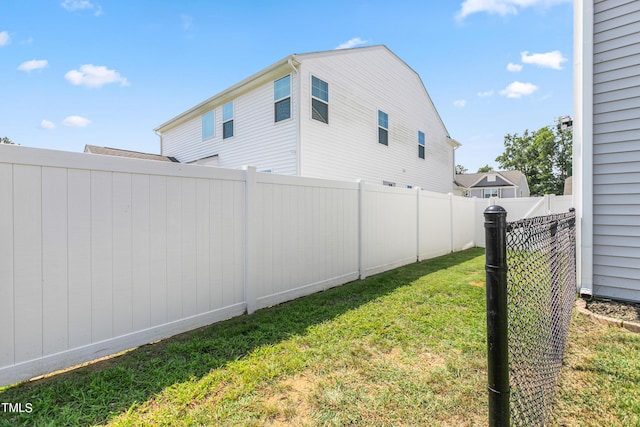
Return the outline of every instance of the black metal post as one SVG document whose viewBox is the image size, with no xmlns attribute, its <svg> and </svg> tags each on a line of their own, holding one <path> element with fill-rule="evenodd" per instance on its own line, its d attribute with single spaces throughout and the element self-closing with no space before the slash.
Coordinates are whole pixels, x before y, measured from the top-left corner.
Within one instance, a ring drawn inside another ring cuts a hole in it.
<svg viewBox="0 0 640 427">
<path fill-rule="evenodd" d="M 486 276 L 487 337 L 489 413 L 489 427 L 505 427 L 510 425 L 510 418 L 509 401 L 510 397 L 509 384 L 508 343 L 507 294 L 506 228 L 506 218 L 507 212 L 500 206 L 494 205 L 487 208 L 484 213 L 485 221 L 486 253 L 486 262 L 485 266 Z"/>
</svg>

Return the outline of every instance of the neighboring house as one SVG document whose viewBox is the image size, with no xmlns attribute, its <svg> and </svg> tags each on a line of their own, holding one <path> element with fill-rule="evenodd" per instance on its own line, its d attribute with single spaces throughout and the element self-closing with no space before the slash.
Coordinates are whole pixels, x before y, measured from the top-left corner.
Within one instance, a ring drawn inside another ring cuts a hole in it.
<svg viewBox="0 0 640 427">
<path fill-rule="evenodd" d="M 579 288 L 583 294 L 629 300 L 640 301 L 640 36 L 640 2 L 624 0 L 592 1 L 576 0 L 574 4 L 574 121 L 573 196 L 578 218 L 577 253 L 577 268 Z"/>
<path fill-rule="evenodd" d="M 450 137 L 418 74 L 384 45 L 291 55 L 182 113 L 155 129 L 160 136 L 161 153 L 187 163 L 199 163 L 231 168 L 253 165 L 260 171 L 319 178 L 346 180 L 362 179 L 368 182 L 407 187 L 414 186 L 437 192 L 451 192 L 454 172 L 454 149 L 460 145 Z"/>
<path fill-rule="evenodd" d="M 139 159 L 160 161 L 171 162 L 177 162 L 176 158 L 156 154 L 144 153 L 139 152 L 120 149 L 90 145 L 86 144 L 85 147 L 84 152 L 94 154 L 106 155 L 123 157 Z"/>
<path fill-rule="evenodd" d="M 492 171 L 483 173 L 463 174 L 459 174 L 455 175 L 455 182 L 458 187 L 455 192 L 458 194 L 469 197 L 488 198 L 493 197 L 508 198 L 530 197 L 530 192 L 526 176 L 520 171 L 515 170 L 513 171 Z"/>
</svg>

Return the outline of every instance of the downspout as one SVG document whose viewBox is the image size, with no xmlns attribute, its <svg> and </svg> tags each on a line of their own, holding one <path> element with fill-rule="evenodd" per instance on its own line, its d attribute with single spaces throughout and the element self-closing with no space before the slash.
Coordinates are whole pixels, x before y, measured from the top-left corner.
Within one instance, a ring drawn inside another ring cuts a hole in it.
<svg viewBox="0 0 640 427">
<path fill-rule="evenodd" d="M 295 119 L 296 133 L 296 176 L 302 176 L 302 170 L 301 163 L 302 159 L 301 154 L 301 150 L 302 146 L 301 141 L 301 131 L 300 126 L 301 122 L 300 113 L 301 110 L 300 105 L 300 78 L 298 70 L 293 63 L 294 54 L 287 61 L 292 70 L 296 77 L 296 83 L 295 98 L 292 95 L 292 102 L 295 100 L 296 102 L 296 108 L 294 108 Z"/>
<path fill-rule="evenodd" d="M 576 209 L 576 256 L 577 288 L 581 295 L 590 296 L 594 295 L 593 242 L 593 89 L 594 79 L 593 75 L 594 33 L 594 3 L 575 1 L 574 6 L 574 92 L 573 96 L 574 112 L 573 143 L 573 188 L 572 195 L 573 205 Z"/>
<path fill-rule="evenodd" d="M 156 130 L 154 130 L 154 132 L 160 139 L 160 154 L 163 155 L 163 142 L 162 133 L 161 133 Z"/>
<path fill-rule="evenodd" d="M 456 151 L 458 147 L 459 149 L 459 145 L 452 145 L 452 154 L 453 172 L 452 170 L 453 176 L 453 182 L 455 186 L 456 166 Z M 451 140 L 451 138 L 448 134 L 447 137 L 448 138 L 450 142 Z"/>
</svg>

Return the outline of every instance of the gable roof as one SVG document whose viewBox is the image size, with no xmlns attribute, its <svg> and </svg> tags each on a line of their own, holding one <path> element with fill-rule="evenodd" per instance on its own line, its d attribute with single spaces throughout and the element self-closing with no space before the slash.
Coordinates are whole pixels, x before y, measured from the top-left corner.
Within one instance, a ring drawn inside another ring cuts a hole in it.
<svg viewBox="0 0 640 427">
<path fill-rule="evenodd" d="M 386 46 L 381 44 L 369 46 L 344 49 L 338 49 L 298 54 L 292 54 L 280 60 L 236 84 L 209 98 L 199 104 L 167 121 L 153 130 L 157 132 L 162 133 L 176 126 L 205 113 L 216 107 L 225 103 L 281 75 L 283 71 L 290 70 L 297 73 L 297 67 L 307 58 L 342 55 L 368 50 L 384 50 L 404 65 L 416 77 L 422 88 L 426 97 L 433 106 L 437 117 L 450 140 L 450 144 L 454 147 L 460 146 L 460 143 L 452 139 L 431 99 L 419 74 Z"/>
<path fill-rule="evenodd" d="M 508 187 L 517 186 L 517 184 L 522 178 L 526 179 L 523 173 L 517 170 L 513 170 L 511 171 L 493 171 L 481 173 L 465 174 L 459 174 L 455 175 L 455 181 L 459 186 L 467 188 L 500 187 Z M 488 175 L 496 175 L 496 181 L 492 182 L 488 181 Z"/>
<path fill-rule="evenodd" d="M 171 162 L 179 162 L 174 157 L 170 157 L 156 154 L 145 153 L 127 150 L 105 147 L 96 146 L 87 144 L 85 147 L 84 152 L 87 153 L 116 156 L 139 159 L 160 161 Z"/>
</svg>

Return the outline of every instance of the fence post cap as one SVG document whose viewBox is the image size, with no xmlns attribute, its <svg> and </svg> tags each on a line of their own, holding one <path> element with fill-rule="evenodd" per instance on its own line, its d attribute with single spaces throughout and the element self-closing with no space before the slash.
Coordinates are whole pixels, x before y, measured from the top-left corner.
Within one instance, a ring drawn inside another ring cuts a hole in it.
<svg viewBox="0 0 640 427">
<path fill-rule="evenodd" d="M 485 209 L 484 213 L 487 214 L 497 214 L 506 213 L 506 211 L 502 206 L 496 205 L 491 205 Z"/>
</svg>

